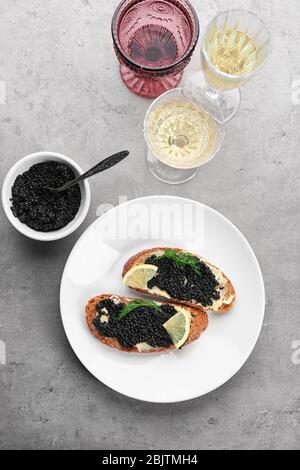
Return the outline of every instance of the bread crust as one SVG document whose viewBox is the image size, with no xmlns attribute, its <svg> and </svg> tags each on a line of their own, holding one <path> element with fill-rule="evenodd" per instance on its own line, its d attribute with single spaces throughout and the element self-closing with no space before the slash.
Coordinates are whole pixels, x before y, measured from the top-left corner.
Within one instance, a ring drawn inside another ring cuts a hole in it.
<svg viewBox="0 0 300 470">
<path fill-rule="evenodd" d="M 139 351 L 136 347 L 129 349 L 124 349 L 115 338 L 106 338 L 100 334 L 93 324 L 97 312 L 96 309 L 97 304 L 102 301 L 111 297 L 118 298 L 121 302 L 126 304 L 137 299 L 117 296 L 110 294 L 102 294 L 89 300 L 86 306 L 86 318 L 87 324 L 93 335 L 105 345 L 123 352 L 144 354 L 151 353 L 161 353 L 170 351 L 176 349 L 174 345 L 168 348 L 155 348 L 145 351 Z M 205 311 L 201 309 L 193 307 L 188 307 L 184 307 L 191 315 L 191 325 L 190 334 L 188 339 L 184 346 L 197 340 L 208 327 L 208 317 Z M 174 303 L 162 301 L 158 303 L 172 305 L 176 307 Z"/>
<path fill-rule="evenodd" d="M 211 310 L 217 313 L 226 313 L 230 311 L 233 307 L 236 300 L 236 293 L 233 284 L 225 274 L 210 262 L 203 260 L 207 265 L 212 267 L 216 269 L 221 272 L 223 277 L 227 280 L 226 288 L 228 296 L 231 295 L 233 296 L 233 301 L 229 304 L 223 303 L 218 310 L 209 309 L 204 307 L 199 304 L 194 304 L 194 303 L 171 298 L 169 301 L 175 303 L 196 308 L 201 308 L 205 310 Z M 124 266 L 123 270 L 122 277 L 132 268 L 140 264 L 144 264 L 146 259 L 154 254 L 159 251 L 165 251 L 171 248 L 160 247 L 155 247 L 157 248 L 147 249 L 142 251 L 138 253 L 129 259 Z M 148 291 L 136 288 L 132 290 L 134 290 L 152 297 L 159 298 L 161 297 L 159 295 Z M 186 251 L 178 248 L 173 248 L 171 249 L 178 253 Z M 199 258 L 201 258 L 196 253 L 190 253 Z"/>
</svg>

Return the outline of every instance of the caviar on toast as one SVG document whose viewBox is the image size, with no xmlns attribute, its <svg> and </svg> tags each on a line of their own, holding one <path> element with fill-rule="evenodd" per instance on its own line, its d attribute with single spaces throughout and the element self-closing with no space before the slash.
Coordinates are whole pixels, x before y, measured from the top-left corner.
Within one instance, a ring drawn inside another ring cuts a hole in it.
<svg viewBox="0 0 300 470">
<path fill-rule="evenodd" d="M 181 249 L 165 248 L 154 248 L 142 251 L 134 256 L 125 264 L 123 272 L 123 283 L 136 291 L 156 297 L 164 298 L 171 302 L 179 303 L 186 306 L 196 307 L 221 313 L 231 310 L 236 299 L 235 290 L 231 282 L 225 274 L 219 269 L 198 255 Z"/>
<path fill-rule="evenodd" d="M 180 349 L 184 346 L 197 340 L 206 329 L 208 325 L 208 316 L 203 310 L 190 307 L 184 307 L 171 303 L 121 297 L 114 295 L 102 294 L 90 300 L 86 307 L 86 318 L 88 326 L 94 336 L 107 346 L 129 353 L 153 353 L 164 352 L 176 349 Z"/>
</svg>

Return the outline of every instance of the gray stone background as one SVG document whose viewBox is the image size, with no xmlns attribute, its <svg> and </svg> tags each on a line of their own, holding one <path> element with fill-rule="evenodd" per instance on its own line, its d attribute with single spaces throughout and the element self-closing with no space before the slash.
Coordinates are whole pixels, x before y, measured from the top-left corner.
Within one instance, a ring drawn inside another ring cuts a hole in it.
<svg viewBox="0 0 300 470">
<path fill-rule="evenodd" d="M 97 177 L 91 181 L 93 199 L 89 215 L 81 229 L 64 241 L 45 245 L 28 240 L 17 233 L 9 224 L 1 209 L 0 276 L 0 339 L 6 343 L 8 363 L 0 366 L 0 447 L 8 449 L 64 449 L 68 448 L 121 449 L 280 449 L 300 449 L 300 367 L 292 358 L 294 341 L 300 340 L 299 289 L 299 187 L 300 47 L 300 0 L 193 0 L 199 16 L 202 29 L 219 10 L 241 6 L 255 11 L 266 20 L 274 39 L 274 51 L 269 63 L 242 91 L 243 99 L 238 117 L 228 124 L 226 143 L 217 158 L 203 168 L 192 182 L 179 187 L 167 186 L 153 179 L 145 165 L 142 121 L 149 102 L 131 94 L 121 83 L 111 41 L 110 20 L 118 0 L 0 0 L 0 113 L 1 183 L 12 164 L 28 153 L 43 150 L 57 151 L 70 156 L 86 169 L 107 154 L 128 146 L 132 153 L 131 160 L 104 178 Z M 81 365 L 71 350 L 63 330 L 58 303 L 61 274 L 70 251 L 81 233 L 95 218 L 98 205 L 104 203 L 117 204 L 121 194 L 130 198 L 153 194 L 175 194 L 198 200 L 218 210 L 240 228 L 254 248 L 262 268 L 266 284 L 267 304 L 264 327 L 256 349 L 242 370 L 224 386 L 207 396 L 186 403 L 170 405 L 153 405 L 128 399 L 109 389 L 92 377 Z M 199 68 L 199 46 L 187 73 Z"/>
</svg>

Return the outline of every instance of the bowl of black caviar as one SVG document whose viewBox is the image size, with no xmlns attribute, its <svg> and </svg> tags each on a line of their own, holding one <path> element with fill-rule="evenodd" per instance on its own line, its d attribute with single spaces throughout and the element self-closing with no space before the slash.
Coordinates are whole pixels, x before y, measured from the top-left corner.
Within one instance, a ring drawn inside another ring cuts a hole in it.
<svg viewBox="0 0 300 470">
<path fill-rule="evenodd" d="M 2 189 L 2 202 L 5 213 L 12 225 L 21 233 L 29 238 L 41 241 L 53 241 L 61 239 L 71 234 L 82 224 L 89 210 L 91 196 L 89 184 L 86 180 L 62 192 L 53 192 L 48 188 L 59 188 L 84 172 L 78 164 L 71 159 L 61 154 L 50 152 L 39 152 L 27 156 L 18 161 L 9 171 L 4 181 Z"/>
</svg>

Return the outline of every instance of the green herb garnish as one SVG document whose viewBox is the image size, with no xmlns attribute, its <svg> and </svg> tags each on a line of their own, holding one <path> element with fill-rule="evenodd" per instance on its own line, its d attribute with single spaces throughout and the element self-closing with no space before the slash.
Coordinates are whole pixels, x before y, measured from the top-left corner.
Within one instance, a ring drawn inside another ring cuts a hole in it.
<svg viewBox="0 0 300 470">
<path fill-rule="evenodd" d="M 155 303 L 151 301 L 143 300 L 135 300 L 137 301 L 133 301 L 128 304 L 124 305 L 118 317 L 118 320 L 120 320 L 130 313 L 132 311 L 140 307 L 148 307 L 160 312 L 160 306 Z"/>
<path fill-rule="evenodd" d="M 163 255 L 157 258 L 158 259 L 167 258 L 173 260 L 177 265 L 182 266 L 190 266 L 198 275 L 202 276 L 202 274 L 199 268 L 199 259 L 196 257 L 188 253 L 182 252 L 177 253 L 175 250 L 166 250 Z"/>
</svg>

